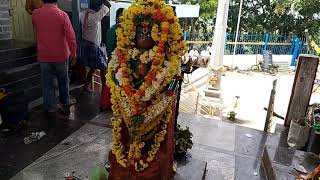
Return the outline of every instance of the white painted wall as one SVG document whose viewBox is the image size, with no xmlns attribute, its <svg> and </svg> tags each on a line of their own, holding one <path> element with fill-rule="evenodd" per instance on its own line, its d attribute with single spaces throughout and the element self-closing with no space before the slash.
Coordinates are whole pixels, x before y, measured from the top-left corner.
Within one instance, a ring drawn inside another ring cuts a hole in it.
<svg viewBox="0 0 320 180">
<path fill-rule="evenodd" d="M 236 55 L 234 61 L 234 67 L 238 67 L 240 69 L 247 69 L 251 68 L 252 65 L 255 65 L 257 61 L 262 61 L 263 59 L 262 55 L 258 54 L 260 55 Z M 292 56 L 293 55 L 272 55 L 273 61 L 274 63 L 281 62 L 286 62 L 289 64 L 291 60 Z M 232 55 L 224 55 L 223 60 L 223 65 L 225 65 L 231 67 L 232 61 Z"/>
</svg>

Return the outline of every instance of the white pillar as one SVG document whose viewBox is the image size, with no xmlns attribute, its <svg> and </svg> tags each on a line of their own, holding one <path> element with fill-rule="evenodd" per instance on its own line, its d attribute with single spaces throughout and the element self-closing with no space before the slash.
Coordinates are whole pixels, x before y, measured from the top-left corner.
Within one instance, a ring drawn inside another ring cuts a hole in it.
<svg viewBox="0 0 320 180">
<path fill-rule="evenodd" d="M 212 51 L 211 60 L 209 64 L 209 68 L 212 69 L 218 70 L 223 64 L 224 51 L 225 47 L 226 32 L 228 16 L 229 4 L 229 0 L 219 0 L 218 5 L 216 20 L 214 35 L 213 43 L 213 47 Z M 220 72 L 216 72 L 217 76 L 218 79 L 216 85 L 212 88 L 216 89 L 220 89 L 221 74 L 221 70 Z"/>
</svg>

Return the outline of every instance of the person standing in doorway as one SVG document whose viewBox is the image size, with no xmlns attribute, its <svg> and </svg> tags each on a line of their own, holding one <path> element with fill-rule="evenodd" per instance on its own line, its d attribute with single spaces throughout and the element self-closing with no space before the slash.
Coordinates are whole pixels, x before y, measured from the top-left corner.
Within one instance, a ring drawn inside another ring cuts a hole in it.
<svg viewBox="0 0 320 180">
<path fill-rule="evenodd" d="M 98 0 L 91 0 L 89 5 L 90 9 L 88 9 L 82 13 L 81 12 L 80 18 L 82 25 L 82 39 L 80 51 L 81 53 L 79 60 L 79 64 L 89 67 L 90 69 L 87 75 L 85 84 L 83 88 L 84 92 L 90 92 L 89 87 L 92 81 L 92 77 L 96 70 L 96 69 L 100 69 L 100 73 L 102 88 L 106 85 L 106 78 L 105 78 L 107 67 L 107 61 L 105 55 L 103 51 L 100 47 L 102 38 L 101 27 L 101 21 L 107 14 L 111 5 L 108 0 L 103 0 L 102 2 Z"/>
<path fill-rule="evenodd" d="M 116 24 L 111 27 L 108 31 L 106 40 L 107 40 L 106 46 L 108 59 L 110 61 L 112 54 L 115 49 L 117 45 L 117 40 L 116 29 L 120 22 L 120 16 L 122 15 L 123 9 L 124 8 L 119 8 L 116 13 Z M 104 111 L 110 109 L 112 104 L 111 101 L 111 95 L 110 90 L 108 86 L 105 86 L 102 90 L 100 102 L 100 107 L 101 111 Z"/>
<path fill-rule="evenodd" d="M 120 18 L 122 15 L 124 9 L 123 8 L 119 8 L 116 13 L 116 24 L 114 25 L 108 30 L 107 35 L 107 41 L 106 46 L 108 58 L 110 61 L 112 53 L 115 49 L 117 45 L 117 39 L 116 32 L 117 26 L 118 26 L 120 22 Z"/>
<path fill-rule="evenodd" d="M 38 51 L 37 58 L 40 63 L 42 83 L 44 107 L 48 114 L 56 113 L 58 109 L 56 99 L 54 84 L 54 79 L 57 78 L 59 89 L 59 94 L 60 102 L 63 108 L 63 112 L 69 112 L 70 106 L 75 104 L 75 99 L 70 99 L 69 90 L 69 79 L 68 75 L 69 57 L 73 65 L 76 61 L 76 51 L 77 47 L 75 34 L 68 15 L 57 7 L 57 0 L 43 0 L 44 4 L 41 8 L 34 10 L 32 14 L 32 21 L 37 34 L 37 49 Z"/>
<path fill-rule="evenodd" d="M 28 13 L 28 14 L 32 15 L 32 12 L 36 9 L 38 9 L 43 5 L 43 1 L 41 0 L 26 0 L 25 9 Z"/>
</svg>

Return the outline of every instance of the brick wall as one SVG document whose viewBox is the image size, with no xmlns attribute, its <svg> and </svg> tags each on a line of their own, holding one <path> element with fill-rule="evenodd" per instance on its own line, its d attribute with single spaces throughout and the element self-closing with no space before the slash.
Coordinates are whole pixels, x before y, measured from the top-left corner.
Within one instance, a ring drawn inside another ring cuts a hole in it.
<svg viewBox="0 0 320 180">
<path fill-rule="evenodd" d="M 6 39 L 10 39 L 11 37 L 11 26 L 9 12 L 9 0 L 0 0 L 0 40 Z"/>
</svg>

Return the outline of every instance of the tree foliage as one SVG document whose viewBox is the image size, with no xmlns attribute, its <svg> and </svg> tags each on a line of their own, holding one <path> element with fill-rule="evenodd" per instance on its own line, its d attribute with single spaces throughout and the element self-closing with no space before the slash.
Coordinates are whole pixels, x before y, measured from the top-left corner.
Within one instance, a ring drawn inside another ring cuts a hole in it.
<svg viewBox="0 0 320 180">
<path fill-rule="evenodd" d="M 209 20 L 213 20 L 214 16 L 215 17 L 218 4 L 218 0 L 204 0 L 200 2 L 200 18 L 206 21 Z"/>
<path fill-rule="evenodd" d="M 319 16 L 320 14 L 320 0 L 245 0 L 243 2 L 242 15 L 240 27 L 240 33 L 260 33 L 267 32 L 281 34 L 288 34 L 291 32 L 295 32 L 299 34 L 303 33 L 305 29 L 308 29 L 311 34 L 315 35 L 319 34 L 320 22 Z M 240 0 L 231 0 L 228 21 L 228 30 L 231 32 L 235 32 L 237 23 L 237 16 L 238 18 Z"/>
<path fill-rule="evenodd" d="M 275 34 L 286 35 L 296 32 L 299 36 L 307 29 L 314 38 L 320 39 L 320 0 L 244 0 L 241 17 L 240 33 L 248 33 L 252 34 L 254 33 L 261 34 L 266 32 Z M 174 0 L 173 3 L 184 4 L 200 4 L 200 21 L 205 22 L 206 26 L 210 22 L 214 22 L 218 4 L 218 0 Z M 233 33 L 236 31 L 237 22 L 239 10 L 240 0 L 230 0 L 230 3 L 228 19 L 228 32 Z M 198 22 L 194 24 L 202 24 Z"/>
</svg>

